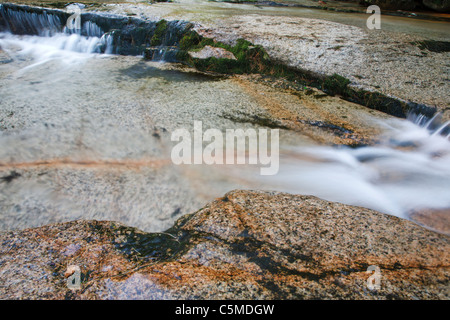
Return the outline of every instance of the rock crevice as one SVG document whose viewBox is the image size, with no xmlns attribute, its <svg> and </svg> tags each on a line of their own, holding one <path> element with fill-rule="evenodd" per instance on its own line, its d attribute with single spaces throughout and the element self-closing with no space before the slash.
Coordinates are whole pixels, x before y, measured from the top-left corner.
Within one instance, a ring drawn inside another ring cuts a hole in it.
<svg viewBox="0 0 450 320">
<path fill-rule="evenodd" d="M 254 191 L 233 191 L 196 212 L 180 218 L 172 228 L 163 233 L 147 233 L 112 222 L 90 221 L 77 221 L 0 234 L 1 251 L 0 256 L 0 294 L 6 298 L 56 299 L 60 298 L 83 299 L 304 299 L 448 299 L 450 238 L 425 229 L 411 222 L 367 209 L 329 202 L 314 197 Z M 71 291 L 67 288 L 64 274 L 69 265 L 78 265 L 82 272 L 80 290 Z M 368 266 L 377 265 L 381 271 L 381 289 L 374 291 L 367 289 Z"/>
</svg>

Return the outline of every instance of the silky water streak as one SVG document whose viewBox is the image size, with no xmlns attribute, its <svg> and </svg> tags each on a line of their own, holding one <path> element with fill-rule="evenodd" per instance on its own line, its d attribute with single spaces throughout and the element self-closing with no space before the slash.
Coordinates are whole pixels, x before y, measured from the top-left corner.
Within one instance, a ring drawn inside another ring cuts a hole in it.
<svg viewBox="0 0 450 320">
<path fill-rule="evenodd" d="M 382 212 L 406 218 L 414 211 L 424 209 L 450 209 L 450 159 L 449 122 L 437 126 L 435 119 L 427 119 L 422 116 L 411 116 L 409 120 L 393 119 L 382 124 L 386 128 L 384 133 L 377 144 L 357 148 L 324 146 L 282 148 L 280 152 L 280 169 L 277 175 L 266 177 L 252 176 L 253 183 L 258 182 L 262 189 L 282 191 L 297 194 L 313 195 L 327 200 L 367 207 Z M 239 172 L 241 176 L 246 172 Z"/>
</svg>

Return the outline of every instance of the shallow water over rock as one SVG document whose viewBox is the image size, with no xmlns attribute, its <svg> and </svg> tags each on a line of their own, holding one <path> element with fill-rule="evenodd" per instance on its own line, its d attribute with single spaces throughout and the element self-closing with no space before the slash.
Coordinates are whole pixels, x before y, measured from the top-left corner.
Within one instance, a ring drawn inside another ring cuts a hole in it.
<svg viewBox="0 0 450 320">
<path fill-rule="evenodd" d="M 0 205 L 3 213 L 0 227 L 4 230 L 29 227 L 77 219 L 115 220 L 150 231 L 166 230 L 181 215 L 194 211 L 207 202 L 231 189 L 242 188 L 280 190 L 303 194 L 313 194 L 329 200 L 365 206 L 402 217 L 415 209 L 449 207 L 449 142 L 442 136 L 412 123 L 399 120 L 382 120 L 385 116 L 353 107 L 365 124 L 373 127 L 372 138 L 376 138 L 375 132 L 384 132 L 384 143 L 371 147 L 348 149 L 318 146 L 332 137 L 347 138 L 358 134 L 357 129 L 344 129 L 328 123 L 327 110 L 328 98 L 315 98 L 313 107 L 305 94 L 303 98 L 242 79 L 223 78 L 206 75 L 172 64 L 143 61 L 141 57 L 90 54 L 45 44 L 60 43 L 72 35 L 57 35 L 52 38 L 44 38 L 3 34 L 1 38 L 1 102 L 0 169 L 2 173 Z M 201 120 L 204 126 L 218 129 L 260 127 L 248 114 L 280 119 L 287 127 L 281 134 L 281 165 L 279 175 L 262 179 L 252 166 L 174 166 L 170 160 L 171 132 L 178 128 L 192 129 L 194 120 Z M 299 120 L 298 115 L 323 107 L 319 114 L 302 115 L 308 120 Z M 349 103 L 333 98 L 331 104 L 339 103 L 345 109 Z M 280 105 L 274 112 L 272 102 L 277 100 Z M 288 113 L 295 113 L 295 120 L 289 120 Z M 262 97 L 260 90 L 267 90 Z"/>
<path fill-rule="evenodd" d="M 405 218 L 418 211 L 432 209 L 442 212 L 450 207 L 450 147 L 447 124 L 436 127 L 421 118 L 412 121 L 395 120 L 385 115 L 322 93 L 311 88 L 293 89 L 276 81 L 265 83 L 264 77 L 240 76 L 225 77 L 201 73 L 181 65 L 145 61 L 139 56 L 124 56 L 97 54 L 118 52 L 101 32 L 109 30 L 103 16 L 96 20 L 105 30 L 85 22 L 84 32 L 77 34 L 63 33 L 62 22 L 47 15 L 44 20 L 26 15 L 31 25 L 39 28 L 47 20 L 47 27 L 61 30 L 27 35 L 0 34 L 0 93 L 2 97 L 0 109 L 0 209 L 2 213 L 0 228 L 4 230 L 41 226 L 49 223 L 80 219 L 116 220 L 149 231 L 164 231 L 181 215 L 194 211 L 209 201 L 234 188 L 278 190 L 299 194 L 312 194 L 328 200 L 363 206 Z M 178 128 L 192 129 L 194 121 L 200 120 L 205 128 L 225 129 L 274 127 L 281 129 L 281 171 L 273 177 L 259 177 L 259 168 L 248 166 L 174 166 L 170 157 L 172 145 L 171 133 Z M 163 44 L 175 44 L 177 35 L 169 29 Z M 332 147 L 332 145 L 368 145 L 357 149 Z M 186 22 L 173 21 L 173 28 L 185 28 Z M 122 24 L 123 18 L 113 17 L 111 23 Z"/>
</svg>

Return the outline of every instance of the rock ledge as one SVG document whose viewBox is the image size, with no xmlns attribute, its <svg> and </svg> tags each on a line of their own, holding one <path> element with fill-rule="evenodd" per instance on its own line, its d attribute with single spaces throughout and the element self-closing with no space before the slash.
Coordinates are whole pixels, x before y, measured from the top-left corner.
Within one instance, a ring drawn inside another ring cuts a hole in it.
<svg viewBox="0 0 450 320">
<path fill-rule="evenodd" d="M 423 228 L 411 222 L 367 209 L 329 202 L 314 197 L 250 191 L 233 191 L 218 199 L 197 212 L 181 218 L 174 227 L 163 233 L 146 233 L 114 222 L 98 221 L 77 221 L 0 234 L 0 295 L 5 299 L 449 299 L 450 238 Z M 68 267 L 75 265 L 81 268 L 81 289 L 72 291 L 67 288 L 65 274 Z M 381 269 L 381 289 L 372 291 L 367 288 L 367 280 L 371 274 L 366 271 L 373 264 Z"/>
</svg>

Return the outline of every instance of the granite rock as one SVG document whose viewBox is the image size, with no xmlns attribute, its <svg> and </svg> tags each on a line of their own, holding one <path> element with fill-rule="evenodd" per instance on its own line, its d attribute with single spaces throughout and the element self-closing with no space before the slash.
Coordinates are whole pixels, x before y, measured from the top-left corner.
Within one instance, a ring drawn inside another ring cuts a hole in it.
<svg viewBox="0 0 450 320">
<path fill-rule="evenodd" d="M 75 221 L 19 231 L 6 232 L 0 235 L 0 295 L 6 299 L 449 299 L 450 240 L 448 236 L 425 229 L 412 222 L 366 209 L 325 201 L 315 197 L 255 191 L 233 191 L 198 211 L 179 219 L 174 227 L 162 233 L 147 233 L 114 222 L 100 221 Z M 68 271 L 79 265 L 81 286 L 78 290 L 67 288 Z M 380 288 L 369 290 L 367 284 L 372 272 L 367 272 L 369 266 L 377 266 L 380 271 Z"/>
</svg>

